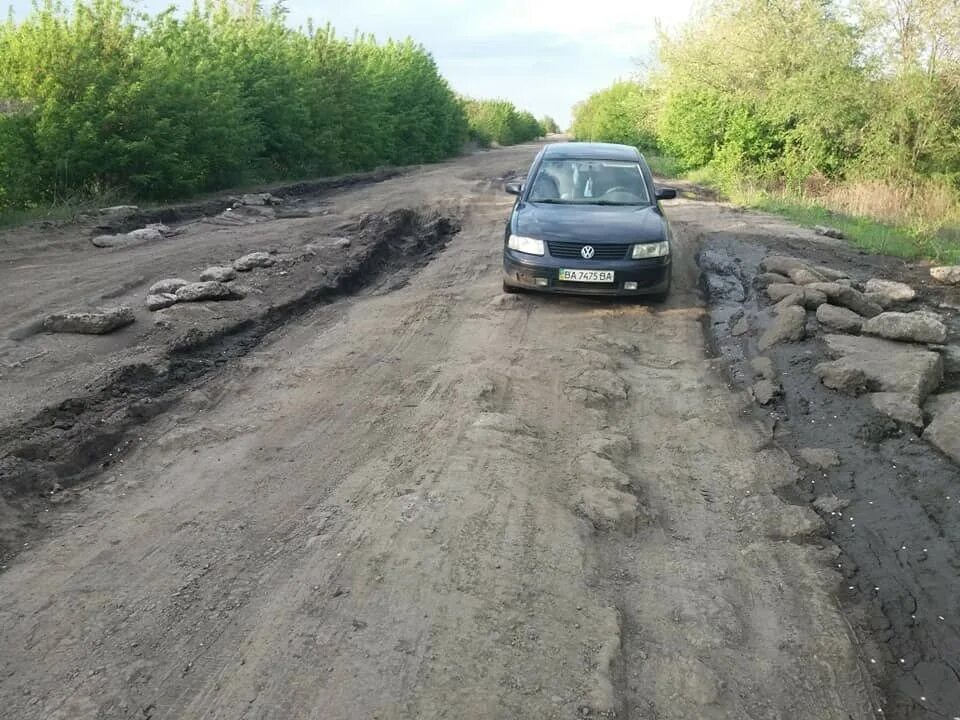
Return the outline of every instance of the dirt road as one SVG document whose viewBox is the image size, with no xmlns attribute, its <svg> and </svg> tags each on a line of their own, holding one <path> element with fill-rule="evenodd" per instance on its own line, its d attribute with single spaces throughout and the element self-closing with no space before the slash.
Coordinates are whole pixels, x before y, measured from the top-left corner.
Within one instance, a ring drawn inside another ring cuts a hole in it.
<svg viewBox="0 0 960 720">
<path fill-rule="evenodd" d="M 787 505 L 774 493 L 798 474 L 791 460 L 745 412 L 745 395 L 732 391 L 706 352 L 691 235 L 684 219 L 697 202 L 670 206 L 679 245 L 674 296 L 665 306 L 500 294 L 500 235 L 512 199 L 501 192 L 502 179 L 524 171 L 536 148 L 526 146 L 474 156 L 323 198 L 341 219 L 404 208 L 455 217 L 462 229 L 424 266 L 301 314 L 216 371 L 185 380 L 182 397 L 143 424 L 130 451 L 69 493 L 0 577 L 0 702 L 10 718 L 677 718 L 859 719 L 876 716 L 865 661 L 836 602 L 835 550 L 816 541 L 822 522 L 808 507 Z M 268 232 L 274 243 L 332 220 L 317 216 L 245 228 L 244 233 Z"/>
</svg>

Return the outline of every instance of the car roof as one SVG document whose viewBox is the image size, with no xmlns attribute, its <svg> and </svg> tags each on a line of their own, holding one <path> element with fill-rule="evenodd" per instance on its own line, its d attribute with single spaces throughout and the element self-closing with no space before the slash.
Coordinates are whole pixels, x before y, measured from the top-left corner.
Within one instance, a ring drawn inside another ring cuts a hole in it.
<svg viewBox="0 0 960 720">
<path fill-rule="evenodd" d="M 544 158 L 555 159 L 580 159 L 603 160 L 637 160 L 640 156 L 639 151 L 633 146 L 609 143 L 583 142 L 569 142 L 565 143 L 555 143 L 545 146 L 544 153 Z"/>
</svg>

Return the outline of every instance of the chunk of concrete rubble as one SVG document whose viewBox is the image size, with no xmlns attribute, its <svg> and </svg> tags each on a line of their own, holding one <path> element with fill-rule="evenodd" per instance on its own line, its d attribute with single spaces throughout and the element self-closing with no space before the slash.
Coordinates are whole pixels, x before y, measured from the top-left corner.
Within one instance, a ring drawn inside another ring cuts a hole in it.
<svg viewBox="0 0 960 720">
<path fill-rule="evenodd" d="M 102 308 L 95 311 L 77 311 L 53 314 L 43 319 L 42 324 L 42 331 L 49 333 L 93 334 L 99 335 L 109 333 L 134 322 L 135 318 L 133 310 L 128 305 L 110 308 Z"/>
<path fill-rule="evenodd" d="M 889 303 L 906 302 L 914 300 L 916 296 L 916 292 L 914 288 L 905 283 L 894 281 L 872 278 L 867 281 L 865 285 L 865 292 L 868 294 L 875 294 L 886 298 Z"/>
<path fill-rule="evenodd" d="M 915 398 L 911 394 L 888 392 L 870 393 L 868 398 L 872 406 L 880 413 L 898 422 L 920 430 L 924 427 L 923 414 Z"/>
<path fill-rule="evenodd" d="M 960 373 L 960 345 L 935 345 L 930 347 L 939 353 L 943 359 L 944 373 L 949 374 Z"/>
<path fill-rule="evenodd" d="M 239 205 L 252 206 L 261 206 L 282 204 L 284 202 L 281 198 L 274 196 L 271 193 L 266 192 L 262 193 L 251 193 L 243 194 L 239 201 Z"/>
<path fill-rule="evenodd" d="M 346 248 L 351 246 L 352 242 L 350 238 L 340 238 L 333 243 L 334 247 L 342 248 Z"/>
<path fill-rule="evenodd" d="M 610 488 L 602 487 L 585 487 L 580 492 L 577 502 L 577 507 L 591 522 L 599 530 L 607 531 L 614 530 L 629 534 L 635 532 L 638 520 L 638 500 L 634 495 Z"/>
<path fill-rule="evenodd" d="M 750 325 L 746 316 L 743 316 L 736 321 L 731 330 L 731 335 L 738 337 L 748 333 L 750 329 Z"/>
<path fill-rule="evenodd" d="M 195 302 L 213 300 L 228 300 L 239 299 L 243 296 L 228 285 L 213 281 L 205 281 L 188 284 L 178 289 L 176 295 L 178 302 Z"/>
<path fill-rule="evenodd" d="M 813 507 L 818 511 L 824 514 L 834 513 L 845 509 L 849 504 L 849 500 L 841 499 L 834 495 L 820 496 L 813 501 Z"/>
<path fill-rule="evenodd" d="M 873 391 L 907 393 L 920 403 L 939 386 L 943 378 L 943 361 L 939 354 L 919 346 L 871 337 L 830 334 L 823 338 L 832 356 L 840 358 L 832 363 L 822 363 L 818 368 L 827 367 L 860 371 L 865 378 L 869 389 Z M 817 375 L 824 376 L 818 370 Z"/>
<path fill-rule="evenodd" d="M 179 278 L 166 278 L 156 282 L 148 289 L 148 294 L 173 294 L 182 287 L 188 284 L 187 280 Z"/>
<path fill-rule="evenodd" d="M 835 281 L 829 281 L 827 282 L 819 282 L 811 283 L 805 286 L 805 289 L 817 291 L 823 293 L 829 300 L 839 296 L 842 293 L 844 286 Z"/>
<path fill-rule="evenodd" d="M 814 228 L 814 232 L 819 235 L 835 239 L 841 240 L 845 238 L 844 233 L 838 229 L 827 226 L 817 225 Z"/>
<path fill-rule="evenodd" d="M 791 284 L 790 278 L 782 274 L 770 272 L 763 272 L 754 277 L 753 283 L 755 287 L 762 289 L 772 284 Z"/>
<path fill-rule="evenodd" d="M 960 264 L 953 266 L 942 266 L 930 268 L 930 274 L 932 278 L 941 283 L 953 285 L 960 285 Z"/>
<path fill-rule="evenodd" d="M 807 267 L 797 267 L 790 270 L 789 275 L 792 282 L 798 285 L 807 285 L 811 283 L 826 281 L 826 278 L 815 271 L 811 268 Z"/>
<path fill-rule="evenodd" d="M 267 252 L 260 251 L 247 254 L 233 261 L 232 265 L 233 269 L 239 272 L 246 272 L 258 268 L 262 268 L 272 266 L 275 262 L 274 258 Z"/>
<path fill-rule="evenodd" d="M 869 335 L 873 335 L 893 340 L 920 343 L 943 343 L 946 338 L 947 330 L 945 325 L 937 316 L 925 311 L 919 311 L 910 313 L 892 312 L 884 312 L 865 321 L 860 332 Z"/>
<path fill-rule="evenodd" d="M 755 375 L 764 379 L 771 380 L 775 379 L 775 370 L 773 362 L 769 357 L 759 356 L 752 359 L 750 363 Z"/>
<path fill-rule="evenodd" d="M 146 299 L 147 308 L 151 311 L 155 311 L 169 307 L 177 303 L 178 299 L 176 293 L 159 293 L 155 294 L 149 294 Z"/>
<path fill-rule="evenodd" d="M 926 406 L 932 416 L 932 420 L 923 434 L 923 438 L 935 446 L 955 462 L 960 463 L 960 392 L 956 392 L 938 396 Z"/>
<path fill-rule="evenodd" d="M 844 332 L 856 334 L 860 332 L 864 319 L 853 311 L 846 308 L 836 306 L 829 304 L 822 304 L 817 309 L 816 316 L 818 321 L 826 327 Z"/>
<path fill-rule="evenodd" d="M 143 228 L 137 229 L 124 234 L 95 236 L 91 241 L 94 246 L 104 248 L 122 247 L 132 245 L 159 241 L 176 233 L 164 224 L 148 224 Z"/>
<path fill-rule="evenodd" d="M 758 342 L 758 346 L 761 351 L 765 350 L 775 344 L 782 342 L 789 342 L 802 340 L 805 336 L 806 320 L 806 312 L 802 307 L 791 306 L 783 309 L 780 313 L 776 315 L 771 325 L 761 336 Z"/>
<path fill-rule="evenodd" d="M 802 287 L 799 292 L 789 295 L 778 302 L 775 307 L 775 312 L 780 312 L 783 308 L 795 305 L 811 310 L 815 310 L 821 305 L 825 304 L 828 299 L 824 293 L 804 287 Z"/>
<path fill-rule="evenodd" d="M 847 395 L 857 396 L 865 392 L 868 386 L 868 379 L 864 370 L 851 361 L 843 359 L 821 363 L 814 367 L 815 374 L 825 386 Z"/>
<path fill-rule="evenodd" d="M 851 287 L 841 286 L 841 290 L 832 300 L 833 304 L 845 307 L 864 317 L 873 317 L 883 312 L 883 308 L 867 299 L 862 293 Z"/>
<path fill-rule="evenodd" d="M 225 266 L 212 266 L 205 269 L 200 275 L 200 281 L 212 281 L 224 283 L 232 280 L 237 277 L 237 272 L 233 267 Z"/>
<path fill-rule="evenodd" d="M 836 281 L 849 280 L 849 274 L 843 271 L 824 266 L 813 266 L 813 270 L 829 280 Z"/>
<path fill-rule="evenodd" d="M 801 292 L 801 286 L 791 283 L 770 283 L 765 289 L 767 295 L 772 302 L 777 302 L 791 295 L 797 294 Z"/>
<path fill-rule="evenodd" d="M 883 294 L 872 292 L 865 292 L 863 293 L 865 300 L 878 306 L 885 310 L 891 307 L 894 303 L 889 297 Z"/>
<path fill-rule="evenodd" d="M 774 399 L 782 394 L 782 389 L 779 383 L 768 379 L 762 379 L 754 384 L 751 389 L 754 400 L 759 404 L 765 406 L 771 403 Z"/>
<path fill-rule="evenodd" d="M 801 259 L 789 256 L 775 255 L 767 255 L 760 263 L 760 267 L 763 271 L 768 272 L 777 273 L 785 276 L 789 276 L 790 271 L 797 268 L 804 268 L 808 267 L 808 263 Z"/>
<path fill-rule="evenodd" d="M 801 448 L 799 453 L 804 462 L 821 470 L 826 470 L 830 468 L 839 466 L 841 461 L 839 455 L 835 450 L 827 448 Z"/>
</svg>

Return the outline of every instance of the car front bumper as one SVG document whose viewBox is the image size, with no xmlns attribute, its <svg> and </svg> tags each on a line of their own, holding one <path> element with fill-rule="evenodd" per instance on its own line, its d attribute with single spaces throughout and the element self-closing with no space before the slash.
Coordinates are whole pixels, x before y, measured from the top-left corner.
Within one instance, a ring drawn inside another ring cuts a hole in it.
<svg viewBox="0 0 960 720">
<path fill-rule="evenodd" d="M 547 256 L 535 256 L 506 249 L 503 254 L 504 284 L 514 287 L 556 293 L 621 296 L 664 294 L 670 289 L 671 257 L 645 259 L 641 260 L 591 261 L 575 259 L 560 259 Z M 614 271 L 614 283 L 568 282 L 559 280 L 559 269 L 577 269 Z M 630 283 L 636 283 L 634 290 L 625 288 Z"/>
</svg>

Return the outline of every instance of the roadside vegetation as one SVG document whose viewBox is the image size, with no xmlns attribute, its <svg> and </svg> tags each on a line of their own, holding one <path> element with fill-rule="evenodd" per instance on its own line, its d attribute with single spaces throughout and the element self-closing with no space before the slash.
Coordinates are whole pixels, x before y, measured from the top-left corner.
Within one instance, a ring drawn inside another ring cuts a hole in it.
<svg viewBox="0 0 960 720">
<path fill-rule="evenodd" d="M 498 145 L 510 145 L 532 140 L 547 134 L 548 130 L 529 111 L 521 111 L 507 100 L 476 100 L 465 97 L 462 102 L 468 123 L 470 140 L 484 147 L 489 146 L 494 143 Z"/>
<path fill-rule="evenodd" d="M 460 152 L 469 135 L 489 131 L 489 141 L 507 144 L 544 134 L 534 117 L 510 107 L 506 126 L 477 124 L 470 107 L 451 90 L 428 51 L 411 40 L 378 42 L 370 36 L 338 37 L 330 26 L 290 29 L 280 4 L 266 11 L 257 2 L 195 4 L 185 13 L 171 9 L 152 16 L 121 0 L 85 0 L 68 7 L 52 0 L 41 0 L 24 19 L 0 21 L 0 222 L 11 223 L 38 214 L 64 215 L 86 202 L 163 200 L 257 182 L 347 173 L 385 166 L 437 161 Z"/>
<path fill-rule="evenodd" d="M 960 5 L 954 0 L 857 0 L 851 4 L 834 0 L 712 0 L 678 31 L 659 35 L 656 64 L 638 80 L 619 82 L 575 106 L 573 129 L 576 138 L 628 142 L 657 157 L 660 168 L 718 188 L 736 202 L 781 212 L 801 221 L 842 226 L 854 240 L 871 249 L 899 255 L 960 259 Z"/>
</svg>

